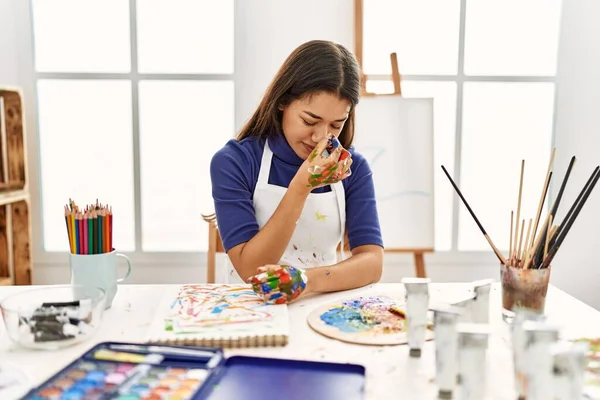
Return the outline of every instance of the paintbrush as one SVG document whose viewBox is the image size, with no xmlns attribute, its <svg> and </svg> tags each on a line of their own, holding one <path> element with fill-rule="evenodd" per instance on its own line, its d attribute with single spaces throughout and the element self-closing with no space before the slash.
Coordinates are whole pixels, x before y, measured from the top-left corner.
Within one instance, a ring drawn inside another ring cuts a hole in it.
<svg viewBox="0 0 600 400">
<path fill-rule="evenodd" d="M 393 305 L 388 308 L 388 311 L 395 315 L 396 315 L 405 320 L 406 320 L 406 316 L 405 311 L 396 305 Z M 427 329 L 432 330 L 434 326 L 432 322 L 427 322 L 426 327 Z"/>
<path fill-rule="evenodd" d="M 547 193 L 550 181 L 553 173 L 552 170 L 556 149 L 557 148 L 553 148 L 548 165 L 546 177 L 543 188 L 542 193 L 538 207 L 531 237 L 531 242 L 526 248 L 533 246 L 534 240 L 536 236 L 537 229 L 543 206 Z"/>
<path fill-rule="evenodd" d="M 565 189 L 573 167 L 576 161 L 576 157 L 572 156 L 571 160 L 565 174 L 555 201 L 549 214 L 549 216 L 553 221 L 556 217 L 556 214 L 562 198 Z M 542 235 L 537 246 L 534 249 L 534 255 L 532 259 L 533 265 L 539 267 L 544 256 L 543 253 L 544 245 L 546 241 L 548 229 L 543 228 L 550 228 L 544 225 L 542 228 Z"/>
<path fill-rule="evenodd" d="M 597 166 L 575 202 L 570 209 L 568 214 L 570 218 L 565 218 L 561 227 L 557 230 L 555 242 L 550 249 L 547 255 L 540 266 L 542 268 L 548 267 L 561 245 L 574 222 L 594 188 L 600 176 L 600 166 Z"/>
<path fill-rule="evenodd" d="M 519 225 L 521 208 L 522 194 L 523 182 L 524 176 L 525 160 L 523 159 L 521 163 L 520 178 L 518 196 L 518 201 L 516 217 L 515 223 L 516 227 L 515 226 L 514 243 L 514 248 L 516 252 L 514 262 L 514 266 L 517 266 L 519 258 L 519 253 L 520 243 L 518 247 L 517 245 L 519 243 Z M 522 232 L 521 234 L 521 240 L 522 242 Z"/>
<path fill-rule="evenodd" d="M 562 225 L 564 226 L 566 221 L 567 221 L 571 218 L 573 213 L 575 210 L 577 205 L 585 194 L 588 188 L 592 182 L 596 173 L 600 170 L 600 167 L 597 166 L 592 174 L 581 191 L 564 218 L 563 221 Z M 558 231 L 556 236 L 554 240 L 555 241 L 560 233 L 560 231 Z M 550 245 L 553 246 L 554 242 L 551 242 Z"/>
<path fill-rule="evenodd" d="M 491 247 L 498 258 L 504 265 L 508 264 L 503 256 L 493 243 L 471 208 L 459 189 L 453 180 L 450 176 L 443 164 L 441 167 L 459 196 L 468 210 Z"/>
<path fill-rule="evenodd" d="M 406 318 L 405 312 L 402 309 L 395 305 L 388 307 L 388 311 L 389 311 L 394 314 L 399 316 L 404 319 Z"/>
</svg>

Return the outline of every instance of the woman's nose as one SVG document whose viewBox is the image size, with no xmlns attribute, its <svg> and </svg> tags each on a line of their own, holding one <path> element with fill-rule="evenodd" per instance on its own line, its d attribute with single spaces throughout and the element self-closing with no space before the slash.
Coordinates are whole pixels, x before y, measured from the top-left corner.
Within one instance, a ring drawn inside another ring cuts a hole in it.
<svg viewBox="0 0 600 400">
<path fill-rule="evenodd" d="M 323 127 L 325 128 L 317 128 L 313 131 L 312 138 L 313 142 L 316 143 L 320 142 L 324 137 L 326 137 L 329 132 L 328 131 L 327 127 Z"/>
</svg>

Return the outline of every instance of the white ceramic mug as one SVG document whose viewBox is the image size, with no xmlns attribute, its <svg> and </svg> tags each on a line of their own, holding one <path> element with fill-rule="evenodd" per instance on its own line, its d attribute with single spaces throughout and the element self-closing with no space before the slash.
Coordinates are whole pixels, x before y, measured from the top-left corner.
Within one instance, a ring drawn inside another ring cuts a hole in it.
<svg viewBox="0 0 600 400">
<path fill-rule="evenodd" d="M 117 284 L 124 281 L 130 275 L 132 266 L 130 259 L 126 256 L 114 250 L 108 253 L 96 254 L 74 254 L 70 253 L 71 285 L 81 285 L 83 288 L 88 287 L 99 287 L 105 291 L 106 295 L 106 309 L 110 308 L 117 291 Z M 117 278 L 117 256 L 124 258 L 127 263 L 127 273 L 121 278 Z"/>
</svg>

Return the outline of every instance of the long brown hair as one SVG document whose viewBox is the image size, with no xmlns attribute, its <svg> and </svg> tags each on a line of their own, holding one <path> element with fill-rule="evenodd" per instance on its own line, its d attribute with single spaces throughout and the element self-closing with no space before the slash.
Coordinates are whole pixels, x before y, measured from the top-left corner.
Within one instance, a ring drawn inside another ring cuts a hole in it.
<svg viewBox="0 0 600 400">
<path fill-rule="evenodd" d="M 320 92 L 335 94 L 351 102 L 351 109 L 347 120 L 339 136 L 340 143 L 347 149 L 351 146 L 354 135 L 354 110 L 359 101 L 360 93 L 360 70 L 356 57 L 342 45 L 330 41 L 314 40 L 302 44 L 291 53 L 280 68 L 267 90 L 257 109 L 238 134 L 236 139 L 240 140 L 252 136 L 273 136 L 282 134 L 282 112 L 278 107 L 288 105 L 295 100 Z"/>
</svg>

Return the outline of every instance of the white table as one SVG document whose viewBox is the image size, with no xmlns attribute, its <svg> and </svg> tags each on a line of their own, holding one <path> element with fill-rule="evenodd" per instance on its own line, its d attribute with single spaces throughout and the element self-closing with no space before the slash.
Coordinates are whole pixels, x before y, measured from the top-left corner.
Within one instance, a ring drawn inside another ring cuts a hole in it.
<svg viewBox="0 0 600 400">
<path fill-rule="evenodd" d="M 269 357 L 356 363 L 366 366 L 366 399 L 436 399 L 434 348 L 434 342 L 425 343 L 422 358 L 409 358 L 407 346 L 368 346 L 348 344 L 326 338 L 314 332 L 306 323 L 307 315 L 317 306 L 332 299 L 367 293 L 381 293 L 403 298 L 404 290 L 402 284 L 378 284 L 350 291 L 310 296 L 289 306 L 291 322 L 291 336 L 287 347 L 239 349 L 226 350 L 226 356 L 242 354 Z M 0 360 L 7 360 L 20 366 L 31 376 L 34 385 L 39 384 L 98 342 L 107 341 L 142 341 L 164 292 L 170 285 L 121 285 L 112 307 L 104 313 L 105 319 L 97 334 L 86 342 L 60 351 L 36 351 L 19 348 L 10 341 L 0 320 Z M 500 288 L 496 283 L 492 289 L 490 306 L 492 333 L 488 355 L 488 375 L 487 383 L 489 399 L 516 399 L 513 387 L 511 356 L 508 345 L 508 328 L 501 318 Z M 586 335 L 600 336 L 600 313 L 569 295 L 554 287 L 549 288 L 546 306 L 548 318 L 565 326 L 562 336 L 570 338 Z M 460 298 L 471 286 L 467 283 L 431 283 L 431 301 Z M 0 287 L 0 299 L 5 296 L 32 287 Z"/>
</svg>

